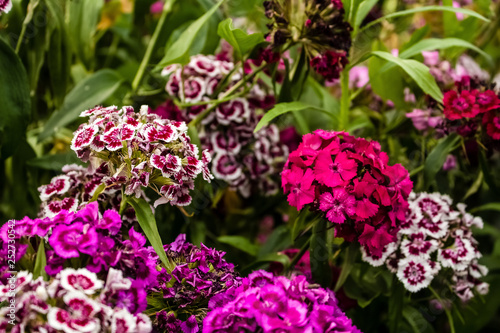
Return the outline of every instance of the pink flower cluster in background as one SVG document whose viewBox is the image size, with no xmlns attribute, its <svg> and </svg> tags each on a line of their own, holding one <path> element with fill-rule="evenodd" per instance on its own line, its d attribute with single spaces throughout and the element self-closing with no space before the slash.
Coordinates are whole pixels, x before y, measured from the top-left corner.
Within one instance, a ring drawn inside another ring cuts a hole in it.
<svg viewBox="0 0 500 333">
<path fill-rule="evenodd" d="M 200 173 L 207 182 L 213 177 L 208 168 L 211 157 L 207 150 L 203 151 L 201 160 L 197 146 L 192 144 L 187 132 L 187 125 L 183 122 L 166 120 L 155 114 L 148 114 L 148 106 L 143 106 L 138 114 L 132 107 L 124 107 L 120 109 L 112 105 L 111 107 L 98 107 L 82 112 L 81 117 L 90 117 L 88 122 L 81 125 L 74 135 L 71 147 L 83 161 L 90 161 L 100 166 L 105 161 L 109 171 L 106 181 L 106 187 L 118 185 L 124 186 L 126 195 L 134 195 L 139 198 L 143 193 L 143 188 L 148 186 L 155 190 L 162 197 L 155 202 L 155 206 L 167 203 L 182 206 L 189 205 L 192 199 L 189 192 L 194 189 L 194 180 Z"/>
<path fill-rule="evenodd" d="M 336 226 L 336 235 L 350 242 L 357 241 L 372 253 L 380 255 L 387 244 L 394 242 L 401 223 L 405 222 L 405 213 L 408 206 L 407 199 L 413 187 L 407 170 L 399 164 L 389 166 L 387 153 L 381 152 L 379 143 L 361 138 L 356 138 L 344 132 L 330 132 L 318 130 L 313 133 L 305 135 L 298 149 L 290 154 L 282 175 L 282 186 L 290 204 L 300 210 L 309 205 L 310 209 L 320 212 Z"/>
<path fill-rule="evenodd" d="M 201 121 L 202 127 L 199 134 L 203 149 L 208 150 L 213 157 L 212 166 L 212 172 L 216 178 L 227 182 L 232 189 L 237 190 L 245 197 L 256 191 L 268 195 L 277 193 L 278 187 L 275 177 L 283 164 L 288 152 L 287 147 L 280 143 L 279 131 L 275 125 L 270 125 L 255 133 L 253 131 L 261 117 L 257 112 L 258 109 L 266 109 L 274 104 L 274 97 L 266 91 L 268 88 L 258 82 L 254 85 L 246 84 L 237 91 L 247 91 L 244 95 L 220 104 Z M 182 102 L 191 103 L 197 103 L 216 99 L 235 86 L 243 76 L 241 70 L 232 71 L 235 65 L 229 61 L 217 59 L 213 56 L 198 55 L 193 57 L 188 65 L 181 67 L 175 64 L 164 69 L 163 75 L 169 75 L 166 90 L 171 96 Z M 178 119 L 189 122 L 211 107 L 210 103 L 190 106 L 180 110 L 170 101 L 153 112 L 172 119 Z M 182 76 L 184 84 L 180 85 Z"/>
<path fill-rule="evenodd" d="M 123 277 L 121 271 L 111 269 L 106 281 L 100 280 L 96 274 L 84 269 L 66 268 L 58 274 L 56 278 L 49 282 L 44 281 L 42 277 L 34 279 L 32 273 L 23 270 L 17 274 L 15 299 L 15 319 L 16 325 L 9 324 L 9 307 L 0 308 L 0 330 L 4 332 L 87 332 L 98 332 L 145 333 L 152 332 L 152 325 L 150 319 L 141 312 L 145 309 L 147 304 L 146 295 L 144 291 L 138 293 L 134 299 L 130 297 L 132 281 Z M 0 302 L 9 302 L 10 286 L 1 284 L 0 289 Z"/>
<path fill-rule="evenodd" d="M 209 312 L 203 323 L 203 333 L 228 332 L 303 332 L 320 333 L 324 332 L 341 333 L 361 333 L 352 322 L 341 310 L 333 292 L 308 283 L 303 275 L 288 277 L 280 276 L 275 277 L 272 273 L 260 270 L 250 274 L 248 278 L 244 278 L 239 287 L 220 294 L 211 299 L 209 306 Z"/>
<path fill-rule="evenodd" d="M 424 192 L 418 194 L 412 193 L 409 202 L 410 203 L 405 224 L 401 225 L 397 242 L 386 245 L 381 255 L 372 255 L 362 247 L 363 259 L 374 266 L 380 266 L 384 264 L 393 272 L 409 291 L 416 292 L 429 286 L 438 274 L 444 274 L 444 270 L 450 269 L 452 274 L 448 281 L 459 298 L 464 302 L 470 300 L 474 295 L 474 290 L 483 295 L 488 292 L 488 284 L 480 280 L 487 274 L 487 268 L 477 262 L 481 255 L 477 248 L 477 243 L 472 234 L 471 227 L 483 228 L 483 223 L 481 218 L 473 216 L 465 211 L 466 205 L 459 203 L 456 210 L 452 207 L 452 201 L 449 196 L 436 193 L 429 194 Z"/>
</svg>

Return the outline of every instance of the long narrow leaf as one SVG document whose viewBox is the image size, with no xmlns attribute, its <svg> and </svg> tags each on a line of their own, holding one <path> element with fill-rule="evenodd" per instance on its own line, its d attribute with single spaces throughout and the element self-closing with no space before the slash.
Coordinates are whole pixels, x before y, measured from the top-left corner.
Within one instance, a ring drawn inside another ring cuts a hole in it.
<svg viewBox="0 0 500 333">
<path fill-rule="evenodd" d="M 47 279 L 47 274 L 45 270 L 46 264 L 47 266 L 46 259 L 46 255 L 45 250 L 44 243 L 43 239 L 40 239 L 40 243 L 37 252 L 36 258 L 33 275 L 34 275 L 34 278 L 39 278 L 37 277 L 42 276 L 46 281 Z"/>
<path fill-rule="evenodd" d="M 442 167 L 446 159 L 447 155 L 455 149 L 460 140 L 460 137 L 454 133 L 440 140 L 438 144 L 431 152 L 426 159 L 425 164 L 425 170 L 424 177 L 425 175 L 426 184 L 428 184 L 434 179 L 436 174 Z"/>
<path fill-rule="evenodd" d="M 160 236 L 158 230 L 154 216 L 150 206 L 146 201 L 142 199 L 138 199 L 134 197 L 128 197 L 127 200 L 134 209 L 135 211 L 138 222 L 146 236 L 149 241 L 153 247 L 160 259 L 170 273 L 174 268 L 175 268 L 169 260 L 163 247 L 162 241 Z"/>
</svg>

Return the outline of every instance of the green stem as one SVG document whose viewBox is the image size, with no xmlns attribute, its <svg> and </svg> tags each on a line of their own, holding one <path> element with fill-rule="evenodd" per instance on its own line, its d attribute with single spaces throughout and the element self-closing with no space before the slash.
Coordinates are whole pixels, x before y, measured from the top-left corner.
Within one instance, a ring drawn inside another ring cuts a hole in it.
<svg viewBox="0 0 500 333">
<path fill-rule="evenodd" d="M 309 248 L 310 246 L 312 235 L 311 235 L 301 248 L 300 252 L 296 254 L 292 260 L 291 261 L 288 270 L 291 271 Z"/>
<path fill-rule="evenodd" d="M 18 54 L 22 45 L 28 24 L 30 23 L 33 17 L 35 9 L 38 5 L 40 1 L 38 0 L 30 0 L 29 4 L 28 4 L 26 17 L 24 21 L 23 22 L 22 29 L 17 43 L 15 51 L 17 55 Z"/>
<path fill-rule="evenodd" d="M 144 56 L 134 79 L 132 83 L 132 93 L 136 92 L 145 74 L 146 68 L 150 61 L 153 52 L 156 46 L 157 41 L 160 34 L 164 27 L 166 20 L 167 15 L 171 12 L 173 4 L 175 0 L 169 0 L 164 4 L 163 11 L 154 32 L 152 37 L 149 43 Z"/>
<path fill-rule="evenodd" d="M 437 299 L 438 299 L 442 306 L 445 311 L 446 314 L 449 322 L 451 333 L 455 333 L 455 329 L 454 324 L 453 317 L 449 309 L 447 309 L 446 304 L 442 301 L 440 297 L 434 289 L 430 286 L 428 288 Z"/>
<path fill-rule="evenodd" d="M 351 98 L 350 99 L 349 80 L 349 71 L 350 67 L 346 67 L 342 72 L 341 77 L 341 91 L 340 112 L 339 123 L 337 129 L 340 130 L 345 130 L 347 126 L 348 122 L 348 117 Z"/>
</svg>

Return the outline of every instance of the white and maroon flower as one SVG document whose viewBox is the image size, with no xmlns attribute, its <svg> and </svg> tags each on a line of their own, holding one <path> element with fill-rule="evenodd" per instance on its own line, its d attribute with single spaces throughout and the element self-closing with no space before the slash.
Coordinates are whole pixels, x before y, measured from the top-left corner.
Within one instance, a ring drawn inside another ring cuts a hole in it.
<svg viewBox="0 0 500 333">
<path fill-rule="evenodd" d="M 188 65 L 191 68 L 197 73 L 201 75 L 214 76 L 219 75 L 220 69 L 217 62 L 211 57 L 202 55 L 197 55 L 192 57 Z"/>
<path fill-rule="evenodd" d="M 137 333 L 136 326 L 137 321 L 135 317 L 126 310 L 122 309 L 118 309 L 120 310 L 114 311 L 113 315 L 111 319 L 111 333 Z"/>
<path fill-rule="evenodd" d="M 136 333 L 148 333 L 152 331 L 152 324 L 150 318 L 146 315 L 142 313 L 138 313 L 137 315 L 136 313 Z"/>
<path fill-rule="evenodd" d="M 64 302 L 67 306 L 69 311 L 59 308 L 54 307 L 49 310 L 47 317 L 48 324 L 54 329 L 63 331 L 64 332 L 98 332 L 100 328 L 100 320 L 94 317 L 101 309 L 100 305 L 87 297 L 82 293 L 72 291 L 74 292 L 68 292 L 63 298 Z"/>
<path fill-rule="evenodd" d="M 219 132 L 213 133 L 212 138 L 212 143 L 214 151 L 217 153 L 236 155 L 240 152 L 241 145 L 238 139 L 237 134 L 232 131 L 228 131 L 226 132 Z"/>
<path fill-rule="evenodd" d="M 181 77 L 180 72 L 176 72 L 170 76 L 168 82 L 167 80 L 166 89 L 167 93 L 172 96 L 177 96 L 182 99 L 184 98 L 181 81 L 182 81 Z"/>
<path fill-rule="evenodd" d="M 242 171 L 241 164 L 237 162 L 234 156 L 226 154 L 217 154 L 212 163 L 212 172 L 217 178 L 228 181 L 236 180 L 242 175 Z"/>
<path fill-rule="evenodd" d="M 71 179 L 67 176 L 61 175 L 53 178 L 50 184 L 39 187 L 40 194 L 40 198 L 43 202 L 47 200 L 54 195 L 59 195 L 63 194 L 67 192 L 71 185 Z"/>
<path fill-rule="evenodd" d="M 427 260 L 421 260 L 412 258 L 408 258 L 400 261 L 399 263 L 397 275 L 398 279 L 403 283 L 406 289 L 412 292 L 416 292 L 424 288 L 428 287 L 430 283 L 434 277 L 433 271 L 434 271 Z"/>
<path fill-rule="evenodd" d="M 98 127 L 94 125 L 86 125 L 88 126 L 84 126 L 76 132 L 75 133 L 71 143 L 71 149 L 75 151 L 79 150 L 91 144 L 95 135 L 96 135 L 98 131 Z"/>
<path fill-rule="evenodd" d="M 376 255 L 370 253 L 369 249 L 365 246 L 361 246 L 362 259 L 366 262 L 375 267 L 377 267 L 383 265 L 386 261 L 389 256 L 396 251 L 398 246 L 397 242 L 393 242 L 388 244 L 384 246 L 383 250 L 380 256 Z"/>
<path fill-rule="evenodd" d="M 78 200 L 72 197 L 68 197 L 58 201 L 51 201 L 44 209 L 45 216 L 49 217 L 53 217 L 55 216 L 59 213 L 64 210 L 72 212 L 76 211 L 78 207 Z"/>
<path fill-rule="evenodd" d="M 107 144 L 106 147 L 109 151 L 115 151 L 123 147 L 123 142 L 131 140 L 134 136 L 135 132 L 134 126 L 127 124 L 123 124 L 119 126 L 113 127 L 103 134 L 102 138 L 102 142 L 103 141 Z"/>
<path fill-rule="evenodd" d="M 438 246 L 438 242 L 433 239 L 427 239 L 426 235 L 422 232 L 409 235 L 409 239 L 404 239 L 401 244 L 401 249 L 402 253 L 408 257 L 419 257 L 423 259 L 426 259 L 430 257 L 430 254 L 436 250 Z"/>
<path fill-rule="evenodd" d="M 164 68 L 161 73 L 161 76 L 167 76 L 176 71 L 181 67 L 177 64 L 173 64 L 165 67 Z"/>
<path fill-rule="evenodd" d="M 97 278 L 96 274 L 85 269 L 80 269 L 76 270 L 72 268 L 66 268 L 65 270 L 61 271 L 60 282 L 61 287 L 69 291 L 79 291 L 84 293 L 88 295 L 92 295 L 99 289 L 103 289 L 103 282 Z"/>
<path fill-rule="evenodd" d="M 472 260 L 476 258 L 477 254 L 476 250 L 472 244 L 471 240 L 462 236 L 464 231 L 458 230 L 455 234 L 454 244 L 450 247 L 445 249 L 438 249 L 438 259 L 441 263 L 443 267 L 449 267 L 456 271 L 461 271 L 466 269 L 470 264 Z"/>
<path fill-rule="evenodd" d="M 0 0 L 0 15 L 3 11 L 3 13 L 8 13 L 11 9 L 12 8 L 12 4 L 11 0 Z"/>
<path fill-rule="evenodd" d="M 166 154 L 166 156 L 161 155 L 153 154 L 150 160 L 151 164 L 157 169 L 161 170 L 164 177 L 169 177 L 179 172 L 182 167 L 182 163 L 181 159 L 177 156 L 169 154 Z"/>
<path fill-rule="evenodd" d="M 192 103 L 196 103 L 201 101 L 206 92 L 206 83 L 203 79 L 198 77 L 194 77 L 184 81 L 184 94 L 186 102 Z"/>
<path fill-rule="evenodd" d="M 146 139 L 150 142 L 163 141 L 167 143 L 171 142 L 175 140 L 179 137 L 177 132 L 176 127 L 170 124 L 164 125 L 149 125 L 144 128 L 144 135 Z"/>
<path fill-rule="evenodd" d="M 247 100 L 241 98 L 237 98 L 232 101 L 220 104 L 216 109 L 215 115 L 219 123 L 223 125 L 228 125 L 232 122 L 241 123 L 250 116 L 250 109 Z"/>
</svg>

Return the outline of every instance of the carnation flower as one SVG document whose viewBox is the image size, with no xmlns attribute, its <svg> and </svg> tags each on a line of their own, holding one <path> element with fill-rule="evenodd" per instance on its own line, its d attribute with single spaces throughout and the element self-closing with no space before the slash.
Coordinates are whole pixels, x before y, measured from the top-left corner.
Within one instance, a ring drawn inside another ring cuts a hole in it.
<svg viewBox="0 0 500 333">
<path fill-rule="evenodd" d="M 257 332 L 275 332 L 279 331 L 302 332 L 360 332 L 339 308 L 337 300 L 333 292 L 329 290 L 307 282 L 305 277 L 301 275 L 288 278 L 280 276 L 276 278 L 273 274 L 263 271 L 257 271 L 243 279 L 241 285 L 237 288 L 229 290 L 213 298 L 210 303 L 210 311 L 203 322 L 203 333 L 220 332 L 240 332 L 244 331 Z"/>
<path fill-rule="evenodd" d="M 155 114 L 147 114 L 148 106 L 142 106 L 140 113 L 135 113 L 132 107 L 124 107 L 119 110 L 116 106 L 106 107 L 98 107 L 82 112 L 81 117 L 90 117 L 89 122 L 81 125 L 74 135 L 71 147 L 84 162 L 90 160 L 96 165 L 100 165 L 102 169 L 107 168 L 107 173 L 103 180 L 107 188 L 124 188 L 125 195 L 143 196 L 143 187 L 150 187 L 162 197 L 155 202 L 155 206 L 169 202 L 172 205 L 184 206 L 190 204 L 192 199 L 189 193 L 194 187 L 194 179 L 201 173 L 206 181 L 210 181 L 212 177 L 207 168 L 211 158 L 205 150 L 202 154 L 202 160 L 198 155 L 198 148 L 190 143 L 186 123 L 164 119 Z"/>
<path fill-rule="evenodd" d="M 477 249 L 477 241 L 472 237 L 471 226 L 482 228 L 482 220 L 467 213 L 465 204 L 457 204 L 455 209 L 452 205 L 451 197 L 437 193 L 429 193 L 410 194 L 409 207 L 406 216 L 406 220 L 399 231 L 397 242 L 388 244 L 384 249 L 382 255 L 372 254 L 366 246 L 362 248 L 363 260 L 374 266 L 379 266 L 386 263 L 389 269 L 395 273 L 406 289 L 412 292 L 416 292 L 429 286 L 435 277 L 440 273 L 446 279 L 448 275 L 443 274 L 447 268 L 452 274 L 449 282 L 457 295 L 465 302 L 474 296 L 473 289 L 482 295 L 488 292 L 487 284 L 480 279 L 487 274 L 487 268 L 477 263 L 482 254 Z"/>
<path fill-rule="evenodd" d="M 273 21 L 267 26 L 271 29 L 268 37 L 274 49 L 285 48 L 294 44 L 300 44 L 304 49 L 312 67 L 328 80 L 338 79 L 340 73 L 348 62 L 347 58 L 351 43 L 350 33 L 352 29 L 348 22 L 344 21 L 344 9 L 341 1 L 323 0 L 287 1 L 272 0 L 264 2 L 267 17 Z"/>
<path fill-rule="evenodd" d="M 268 88 L 258 81 L 255 85 L 248 84 L 240 89 L 244 95 L 225 102 L 218 105 L 201 120 L 201 128 L 199 136 L 203 149 L 207 150 L 213 158 L 211 170 L 215 177 L 228 183 L 229 187 L 246 197 L 257 191 L 269 195 L 277 192 L 276 175 L 288 153 L 287 147 L 280 142 L 278 127 L 270 125 L 255 133 L 253 131 L 261 117 L 258 113 L 258 109 L 265 109 L 274 103 L 274 97 L 267 92 Z M 207 101 L 223 96 L 229 89 L 233 89 L 242 77 L 241 70 L 234 70 L 234 64 L 227 60 L 219 60 L 213 56 L 196 55 L 192 57 L 188 65 L 182 67 L 175 65 L 170 66 L 163 70 L 164 75 L 169 75 L 166 90 L 172 97 L 180 101 L 195 104 L 181 109 L 174 107 L 169 108 L 168 114 L 178 114 L 173 118 L 179 118 L 188 122 L 198 117 L 213 106 Z M 164 106 L 160 106 L 154 113 L 164 113 Z M 232 76 L 227 77 L 230 71 Z"/>
<path fill-rule="evenodd" d="M 30 272 L 21 271 L 17 274 L 15 300 L 15 326 L 8 325 L 9 319 L 6 314 L 10 311 L 9 307 L 0 307 L 0 327 L 6 332 L 101 332 L 147 333 L 153 331 L 150 319 L 139 311 L 132 311 L 125 305 L 127 297 L 123 292 L 128 292 L 133 283 L 131 279 L 123 278 L 120 272 L 112 269 L 106 282 L 99 279 L 96 274 L 84 269 L 75 270 L 71 268 L 67 268 L 49 282 L 45 281 L 40 277 L 35 280 Z M 10 286 L 2 284 L 0 288 L 0 301 L 9 302 Z M 143 291 L 134 301 L 141 305 L 146 305 L 146 295 Z"/>
<path fill-rule="evenodd" d="M 384 247 L 395 240 L 400 225 L 404 220 L 406 210 L 408 206 L 407 199 L 412 187 L 408 172 L 399 164 L 392 166 L 388 165 L 388 156 L 380 150 L 380 145 L 376 142 L 354 137 L 344 132 L 330 132 L 318 130 L 313 133 L 305 135 L 298 149 L 290 154 L 282 175 L 282 186 L 290 204 L 300 210 L 307 204 L 313 210 L 320 212 L 335 225 L 337 236 L 349 241 L 357 241 L 379 257 L 382 253 Z"/>
<path fill-rule="evenodd" d="M 3 13 L 8 13 L 11 9 L 12 8 L 12 4 L 11 0 L 0 0 L 0 15 L 3 11 Z"/>
<path fill-rule="evenodd" d="M 209 300 L 215 296 L 238 287 L 240 279 L 234 269 L 234 265 L 226 262 L 223 258 L 225 253 L 209 248 L 202 244 L 198 247 L 186 241 L 186 235 L 180 234 L 173 243 L 164 246 L 167 255 L 177 265 L 170 275 L 164 268 L 158 276 L 155 287 L 151 292 L 151 297 L 155 297 L 155 304 L 154 308 L 156 315 L 154 326 L 159 332 L 198 332 L 199 326 L 206 314 Z M 168 312 L 163 309 L 169 309 L 174 312 Z"/>
</svg>

